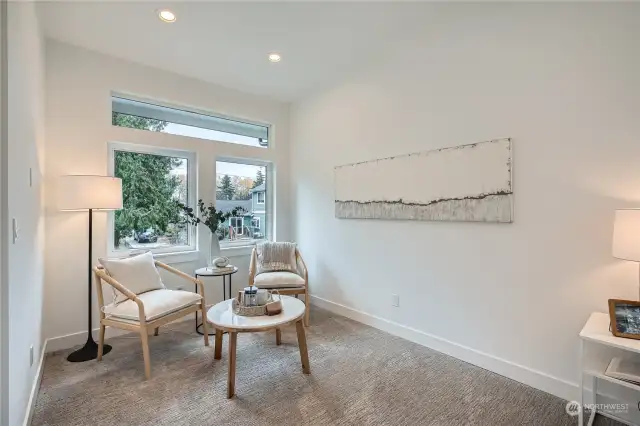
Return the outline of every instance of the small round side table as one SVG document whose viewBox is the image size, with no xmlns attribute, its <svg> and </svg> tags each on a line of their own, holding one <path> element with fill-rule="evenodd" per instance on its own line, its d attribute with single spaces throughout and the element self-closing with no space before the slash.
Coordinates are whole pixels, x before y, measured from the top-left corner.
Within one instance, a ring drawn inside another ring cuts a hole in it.
<svg viewBox="0 0 640 426">
<path fill-rule="evenodd" d="M 197 269 L 194 274 L 196 279 L 201 276 L 204 277 L 222 277 L 223 300 L 227 300 L 225 284 L 229 285 L 228 286 L 229 294 L 229 298 L 232 298 L 232 275 L 238 271 L 238 268 L 236 267 L 231 271 L 226 271 L 223 273 L 218 273 L 214 270 L 210 268 L 206 267 Z M 202 326 L 202 322 L 198 323 L 198 313 L 197 310 L 195 314 L 196 320 L 196 332 L 201 335 L 205 334 L 199 330 Z M 196 294 L 198 292 L 197 285 L 194 284 Z M 212 336 L 215 334 L 208 334 Z"/>
</svg>

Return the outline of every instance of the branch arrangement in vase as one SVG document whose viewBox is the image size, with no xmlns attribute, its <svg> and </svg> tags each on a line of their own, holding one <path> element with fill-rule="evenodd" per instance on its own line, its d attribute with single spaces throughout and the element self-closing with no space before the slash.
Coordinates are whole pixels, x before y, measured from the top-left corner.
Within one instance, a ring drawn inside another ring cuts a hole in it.
<svg viewBox="0 0 640 426">
<path fill-rule="evenodd" d="M 199 212 L 198 213 L 194 212 L 194 208 L 189 207 L 182 203 L 177 204 L 181 208 L 185 215 L 185 221 L 190 224 L 196 226 L 199 224 L 204 224 L 211 232 L 215 236 L 220 224 L 226 222 L 231 217 L 246 213 L 245 209 L 239 206 L 236 207 L 229 212 L 224 212 L 221 210 L 216 210 L 214 205 L 211 202 L 207 207 L 204 203 L 202 199 L 199 199 L 197 208 Z"/>
</svg>

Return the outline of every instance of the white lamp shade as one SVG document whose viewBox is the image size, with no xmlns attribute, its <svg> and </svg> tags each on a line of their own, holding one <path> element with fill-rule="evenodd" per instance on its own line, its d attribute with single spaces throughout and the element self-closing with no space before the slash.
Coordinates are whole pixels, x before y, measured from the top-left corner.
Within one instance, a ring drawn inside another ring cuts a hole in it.
<svg viewBox="0 0 640 426">
<path fill-rule="evenodd" d="M 640 209 L 626 209 L 622 210 L 616 210 L 615 215 L 612 253 L 614 257 L 631 261 L 640 262 Z"/>
<path fill-rule="evenodd" d="M 116 210 L 122 208 L 122 184 L 121 179 L 107 176 L 81 175 L 60 176 L 57 185 L 57 194 L 58 208 L 61 210 L 86 210 L 90 209 L 105 210 Z"/>
</svg>

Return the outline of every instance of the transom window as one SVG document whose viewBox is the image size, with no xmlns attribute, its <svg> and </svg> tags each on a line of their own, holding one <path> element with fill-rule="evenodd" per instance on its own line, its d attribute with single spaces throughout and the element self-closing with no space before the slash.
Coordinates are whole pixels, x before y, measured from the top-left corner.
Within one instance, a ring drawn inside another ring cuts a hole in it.
<svg viewBox="0 0 640 426">
<path fill-rule="evenodd" d="M 189 152 L 169 150 L 128 144 L 110 143 L 110 166 L 113 175 L 122 179 L 123 208 L 114 212 L 110 222 L 111 229 L 110 244 L 111 251 L 151 251 L 157 253 L 166 253 L 182 251 L 195 250 L 195 229 L 184 223 L 181 210 L 177 205 L 176 201 L 193 207 L 195 198 L 195 155 Z"/>
<path fill-rule="evenodd" d="M 269 126 L 261 124 L 252 123 L 236 119 L 183 109 L 173 108 L 114 95 L 111 97 L 112 103 L 112 125 L 173 134 L 217 141 L 227 142 L 264 148 L 268 147 L 269 131 Z"/>
</svg>

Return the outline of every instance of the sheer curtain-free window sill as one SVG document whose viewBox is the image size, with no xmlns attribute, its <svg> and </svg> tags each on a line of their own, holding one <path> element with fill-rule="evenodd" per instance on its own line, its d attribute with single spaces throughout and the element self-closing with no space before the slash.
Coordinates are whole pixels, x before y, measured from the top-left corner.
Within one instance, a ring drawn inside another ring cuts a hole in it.
<svg viewBox="0 0 640 426">
<path fill-rule="evenodd" d="M 199 261 L 200 257 L 200 251 L 193 249 L 187 249 L 179 251 L 152 252 L 154 259 L 158 260 L 164 263 L 173 264 Z M 122 258 L 131 257 L 146 252 L 145 250 L 137 250 L 126 250 L 112 251 L 109 253 L 109 257 L 114 258 Z"/>
<path fill-rule="evenodd" d="M 262 239 L 263 240 L 232 241 L 234 242 L 221 242 L 221 255 L 226 257 L 230 257 L 247 256 L 251 255 L 253 248 L 255 248 L 256 244 L 267 240 Z"/>
</svg>

